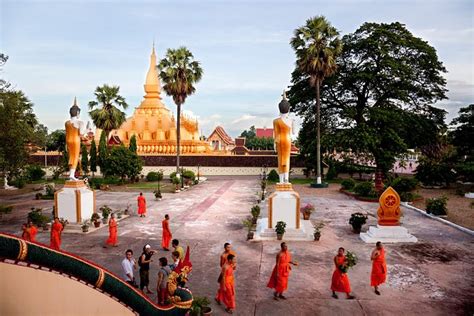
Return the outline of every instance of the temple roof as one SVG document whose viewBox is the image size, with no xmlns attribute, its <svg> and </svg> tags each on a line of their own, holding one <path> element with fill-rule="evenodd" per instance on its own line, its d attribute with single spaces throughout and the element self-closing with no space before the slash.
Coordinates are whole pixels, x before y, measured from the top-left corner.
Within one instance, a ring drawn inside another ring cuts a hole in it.
<svg viewBox="0 0 474 316">
<path fill-rule="evenodd" d="M 273 128 L 267 128 L 263 127 L 265 128 L 256 128 L 256 137 L 259 138 L 272 138 L 273 136 Z"/>
<path fill-rule="evenodd" d="M 215 133 L 222 139 L 225 144 L 229 145 L 233 145 L 235 144 L 233 139 L 227 134 L 222 126 L 217 126 L 208 138 L 208 139 Z"/>
</svg>

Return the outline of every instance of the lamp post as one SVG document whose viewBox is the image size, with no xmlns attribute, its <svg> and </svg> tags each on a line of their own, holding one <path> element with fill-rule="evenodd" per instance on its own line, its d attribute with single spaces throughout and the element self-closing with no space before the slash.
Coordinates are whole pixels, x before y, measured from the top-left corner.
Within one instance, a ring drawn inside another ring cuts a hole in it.
<svg viewBox="0 0 474 316">
<path fill-rule="evenodd" d="M 200 166 L 198 163 L 197 168 L 197 179 L 199 183 L 200 180 Z"/>
<path fill-rule="evenodd" d="M 185 168 L 181 167 L 181 180 L 180 178 L 181 182 L 181 189 L 184 189 L 184 179 L 183 175 L 184 173 L 184 169 Z"/>
</svg>

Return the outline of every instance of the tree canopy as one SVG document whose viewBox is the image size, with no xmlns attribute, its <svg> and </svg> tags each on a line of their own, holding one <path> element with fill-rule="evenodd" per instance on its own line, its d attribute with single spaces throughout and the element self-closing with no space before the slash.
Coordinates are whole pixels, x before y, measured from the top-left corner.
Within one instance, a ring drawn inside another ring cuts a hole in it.
<svg viewBox="0 0 474 316">
<path fill-rule="evenodd" d="M 322 107 L 323 129 L 334 135 L 327 143 L 371 156 L 378 168 L 386 172 L 392 167 L 396 157 L 405 153 L 408 148 L 420 147 L 438 141 L 440 132 L 446 128 L 444 121 L 445 111 L 432 106 L 435 102 L 446 98 L 446 81 L 443 75 L 446 70 L 436 54 L 436 50 L 425 41 L 412 35 L 401 23 L 396 22 L 391 24 L 365 23 L 353 33 L 346 35 L 342 38 L 343 49 L 341 55 L 336 59 L 338 71 L 322 83 Z M 293 109 L 304 118 L 303 128 L 300 133 L 300 143 L 303 152 L 307 152 L 308 136 L 314 134 L 308 124 L 315 119 L 313 112 L 315 92 L 311 87 L 310 78 L 297 68 L 292 75 L 292 86 L 289 92 L 289 99 Z"/>
</svg>

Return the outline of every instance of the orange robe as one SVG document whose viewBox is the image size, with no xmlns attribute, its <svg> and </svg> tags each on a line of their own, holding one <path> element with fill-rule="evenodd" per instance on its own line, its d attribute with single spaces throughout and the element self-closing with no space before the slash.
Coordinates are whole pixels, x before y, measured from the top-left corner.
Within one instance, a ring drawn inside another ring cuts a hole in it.
<svg viewBox="0 0 474 316">
<path fill-rule="evenodd" d="M 343 256 L 336 256 L 336 259 L 337 263 L 334 271 L 332 277 L 331 290 L 335 292 L 337 292 L 350 293 L 351 291 L 349 279 L 347 274 L 340 271 L 339 266 L 343 264 L 347 257 Z"/>
<path fill-rule="evenodd" d="M 70 169 L 76 169 L 79 160 L 81 140 L 80 137 L 80 129 L 76 128 L 70 120 L 65 123 L 66 137 L 66 142 L 69 159 L 68 164 Z"/>
<path fill-rule="evenodd" d="M 30 228 L 30 241 L 36 242 L 36 237 L 38 230 L 36 226 L 32 225 Z"/>
<path fill-rule="evenodd" d="M 380 251 L 380 255 L 374 259 L 372 263 L 371 280 L 371 286 L 377 286 L 385 282 L 386 280 L 387 272 L 387 268 L 385 258 L 385 251 L 386 250 L 382 249 Z"/>
<path fill-rule="evenodd" d="M 109 221 L 109 237 L 106 242 L 106 244 L 114 246 L 117 245 L 117 224 L 115 220 L 111 218 Z"/>
<path fill-rule="evenodd" d="M 53 249 L 58 250 L 60 249 L 61 239 L 61 233 L 63 229 L 63 225 L 60 223 L 53 223 L 51 228 L 51 232 L 50 247 Z"/>
<path fill-rule="evenodd" d="M 282 118 L 278 118 L 273 121 L 274 133 L 274 139 L 275 145 L 278 155 L 278 174 L 289 172 L 290 163 L 291 143 L 291 127 L 284 122 Z"/>
<path fill-rule="evenodd" d="M 223 302 L 226 307 L 230 309 L 235 309 L 236 304 L 235 303 L 235 297 L 234 272 L 234 267 L 226 263 L 222 268 L 223 279 L 220 283 L 218 294 L 216 299 Z"/>
<path fill-rule="evenodd" d="M 22 239 L 23 239 L 27 241 L 31 241 L 31 235 L 30 230 L 31 232 L 30 228 L 27 228 L 23 230 L 22 235 Z"/>
<path fill-rule="evenodd" d="M 269 281 L 266 287 L 273 288 L 278 293 L 283 293 L 288 287 L 288 280 L 291 268 L 290 265 L 291 260 L 291 256 L 289 252 L 285 251 L 286 252 L 280 252 L 280 255 L 278 263 L 275 266 L 273 270 Z"/>
<path fill-rule="evenodd" d="M 218 280 L 218 281 L 220 285 L 217 292 L 216 296 L 216 300 L 221 301 L 223 301 L 223 288 L 220 281 L 223 275 L 221 270 Z M 227 259 L 228 255 L 232 254 L 232 255 L 236 256 L 235 252 L 234 251 L 230 251 L 229 253 L 224 252 L 221 256 L 220 259 L 220 267 L 222 268 L 227 261 Z M 235 271 L 235 266 L 233 268 Z"/>
<path fill-rule="evenodd" d="M 137 198 L 138 204 L 138 214 L 141 215 L 145 214 L 146 212 L 146 200 L 144 196 L 140 196 Z"/>
<path fill-rule="evenodd" d="M 162 221 L 162 248 L 167 249 L 169 249 L 169 246 L 172 236 L 171 232 L 169 228 L 169 221 L 165 219 L 165 220 Z"/>
</svg>

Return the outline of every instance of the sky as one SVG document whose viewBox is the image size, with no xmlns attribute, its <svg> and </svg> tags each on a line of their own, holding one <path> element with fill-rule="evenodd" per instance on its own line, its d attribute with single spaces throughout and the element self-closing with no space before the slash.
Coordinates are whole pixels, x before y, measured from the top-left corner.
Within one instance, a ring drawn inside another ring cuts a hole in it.
<svg viewBox="0 0 474 316">
<path fill-rule="evenodd" d="M 446 75 L 449 100 L 444 100 L 436 105 L 448 111 L 448 122 L 457 115 L 459 108 L 474 102 L 474 0 L 400 0 L 264 1 L 130 1 L 42 1 L 0 0 L 0 52 L 8 55 L 9 59 L 0 75 L 26 94 L 34 104 L 34 110 L 40 121 L 51 130 L 63 128 L 75 95 L 81 108 L 87 109 L 87 103 L 95 98 L 93 94 L 96 87 L 105 83 L 120 86 L 120 92 L 130 106 L 126 111 L 128 118 L 140 103 L 144 94 L 143 85 L 148 67 L 151 47 L 154 40 L 158 58 L 162 58 L 168 48 L 187 47 L 201 63 L 204 72 L 202 80 L 196 85 L 196 93 L 188 98 L 182 108 L 189 114 L 199 119 L 201 133 L 208 137 L 216 125 L 222 125 L 231 136 L 235 137 L 252 125 L 259 127 L 272 127 L 272 121 L 278 114 L 278 105 L 283 90 L 290 85 L 291 73 L 295 66 L 295 55 L 289 44 L 293 31 L 312 16 L 323 15 L 344 35 L 353 32 L 365 22 L 388 23 L 398 21 L 404 24 L 414 35 L 422 38 L 436 48 L 439 58 L 448 70 Z M 163 96 L 165 105 L 175 112 L 176 108 L 171 98 Z M 84 109 L 80 117 L 84 120 L 91 120 Z M 297 128 L 302 119 L 296 117 Z"/>
</svg>

